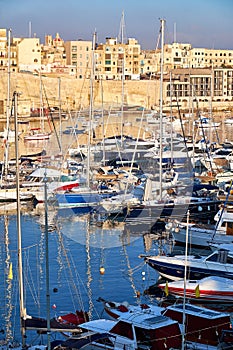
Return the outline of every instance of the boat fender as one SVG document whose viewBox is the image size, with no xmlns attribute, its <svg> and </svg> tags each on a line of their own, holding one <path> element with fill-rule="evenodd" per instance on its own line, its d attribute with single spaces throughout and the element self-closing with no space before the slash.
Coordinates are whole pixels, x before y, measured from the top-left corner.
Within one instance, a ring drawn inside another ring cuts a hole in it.
<svg viewBox="0 0 233 350">
<path fill-rule="evenodd" d="M 169 224 L 168 222 L 165 226 L 165 229 L 169 231 L 170 230 L 171 230 L 173 226 L 171 222 Z"/>
</svg>

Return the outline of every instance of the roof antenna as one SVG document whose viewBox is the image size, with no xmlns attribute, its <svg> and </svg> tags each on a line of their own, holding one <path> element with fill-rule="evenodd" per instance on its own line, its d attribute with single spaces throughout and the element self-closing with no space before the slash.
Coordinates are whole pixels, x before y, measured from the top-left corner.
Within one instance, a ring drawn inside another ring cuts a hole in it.
<svg viewBox="0 0 233 350">
<path fill-rule="evenodd" d="M 124 11 L 122 11 L 122 14 L 121 19 L 119 32 L 118 37 L 118 43 L 124 44 L 125 43 L 127 38 L 126 35 L 125 26 Z"/>
<path fill-rule="evenodd" d="M 29 31 L 29 38 L 31 38 L 31 32 L 32 34 L 31 28 L 32 30 L 31 21 L 29 21 L 29 29 L 28 27 Z"/>
<path fill-rule="evenodd" d="M 178 42 L 176 40 L 176 23 L 174 23 L 174 43 Z"/>
</svg>

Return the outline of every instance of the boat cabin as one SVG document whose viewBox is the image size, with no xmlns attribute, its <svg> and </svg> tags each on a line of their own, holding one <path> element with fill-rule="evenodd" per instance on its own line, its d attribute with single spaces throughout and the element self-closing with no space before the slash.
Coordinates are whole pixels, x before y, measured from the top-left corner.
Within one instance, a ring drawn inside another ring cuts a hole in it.
<svg viewBox="0 0 233 350">
<path fill-rule="evenodd" d="M 110 331 L 110 333 L 116 334 L 120 336 L 126 337 L 132 340 L 136 338 L 137 348 L 141 349 L 164 350 L 172 347 L 175 348 L 180 348 L 181 344 L 181 335 L 179 325 L 167 317 L 162 315 L 149 315 L 145 318 L 141 319 L 139 318 L 141 317 L 134 314 L 131 318 L 133 320 L 127 319 L 120 319 Z"/>
<path fill-rule="evenodd" d="M 216 345 L 219 343 L 223 330 L 231 330 L 231 324 L 230 315 L 226 313 L 219 312 L 201 307 L 192 305 L 187 303 L 186 302 L 185 307 L 186 323 L 185 321 L 186 329 L 186 339 L 190 341 L 197 341 L 197 338 L 199 343 L 211 345 Z M 176 304 L 167 307 L 164 314 L 172 319 L 177 321 L 182 325 L 183 315 L 184 309 L 183 304 Z"/>
<path fill-rule="evenodd" d="M 220 233 L 224 233 L 227 235 L 233 236 L 233 211 L 231 207 L 227 207 L 220 210 L 219 211 L 215 216 L 215 218 L 214 218 L 217 223 L 216 224 L 216 231 Z"/>
</svg>

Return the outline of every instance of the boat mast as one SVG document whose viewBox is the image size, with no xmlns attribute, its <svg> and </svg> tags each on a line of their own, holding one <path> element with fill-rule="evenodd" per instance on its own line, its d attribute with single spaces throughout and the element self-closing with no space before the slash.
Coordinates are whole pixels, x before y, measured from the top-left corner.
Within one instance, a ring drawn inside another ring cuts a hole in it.
<svg viewBox="0 0 233 350">
<path fill-rule="evenodd" d="M 170 131 L 171 143 L 171 165 L 170 163 L 171 168 L 173 167 L 173 163 L 174 161 L 173 157 L 174 153 L 173 154 L 174 149 L 173 144 L 173 122 L 172 103 L 173 86 L 172 77 L 172 73 L 170 70 L 170 119 L 171 127 Z"/>
<path fill-rule="evenodd" d="M 104 114 L 104 110 L 103 93 L 103 81 L 102 76 L 100 81 L 101 83 L 101 100 L 102 116 L 102 137 L 103 153 L 103 157 L 102 162 L 105 167 L 106 160 L 105 157 L 106 159 L 105 150 L 105 125 Z"/>
<path fill-rule="evenodd" d="M 6 120 L 7 122 L 6 127 L 6 131 L 5 150 L 5 154 L 4 171 L 5 177 L 8 173 L 8 165 L 9 147 L 8 138 L 10 126 L 10 121 L 9 123 L 10 117 L 10 83 L 11 77 L 10 62 L 11 50 L 10 46 L 11 36 L 11 29 L 9 29 L 8 32 L 8 60 L 7 79 L 7 97 L 6 116 Z M 3 172 L 2 175 L 3 177 Z"/>
<path fill-rule="evenodd" d="M 47 191 L 47 175 L 45 170 L 44 179 L 44 196 L 45 224 L 45 240 L 46 260 L 46 298 L 47 318 L 47 350 L 51 349 L 51 333 L 50 314 L 50 288 L 49 267 L 49 256 L 48 229 L 48 212 Z"/>
<path fill-rule="evenodd" d="M 87 183 L 88 189 L 90 186 L 90 157 L 91 137 L 92 128 L 93 116 L 93 86 L 95 75 L 94 77 L 95 67 L 95 51 L 96 37 L 96 33 L 95 31 L 93 35 L 92 46 L 92 53 L 91 64 L 90 83 L 90 97 L 89 116 L 89 123 L 88 138 L 88 142 L 87 149 L 88 147 L 87 162 Z"/>
<path fill-rule="evenodd" d="M 185 348 L 185 339 L 186 331 L 185 333 L 186 327 L 185 328 L 186 318 L 185 308 L 186 300 L 186 291 L 187 273 L 187 264 L 188 248 L 188 244 L 189 226 L 189 219 L 190 213 L 188 209 L 187 214 L 187 224 L 186 231 L 185 250 L 185 256 L 184 275 L 184 280 L 183 305 L 183 309 L 182 328 L 182 350 L 186 349 Z"/>
<path fill-rule="evenodd" d="M 23 277 L 22 254 L 22 248 L 21 225 L 20 195 L 19 184 L 19 162 L 18 139 L 18 127 L 17 116 L 18 110 L 17 112 L 18 96 L 19 94 L 15 91 L 13 94 L 14 119 L 15 135 L 15 147 L 16 169 L 16 183 L 17 205 L 17 234 L 18 248 L 17 252 L 18 258 L 18 274 L 19 290 L 20 312 L 20 321 L 22 341 L 22 347 L 24 348 L 26 345 L 25 341 L 26 337 L 26 332 L 24 324 L 25 319 L 27 314 L 26 309 L 24 303 L 24 298 Z"/>
<path fill-rule="evenodd" d="M 58 93 L 59 109 L 59 140 L 60 152 L 61 156 L 63 155 L 62 144 L 62 124 L 61 107 L 61 79 L 62 78 L 58 77 Z"/>
<path fill-rule="evenodd" d="M 124 42 L 125 37 L 124 34 L 125 30 L 125 26 L 124 11 L 122 11 L 121 21 L 120 25 L 120 29 L 118 37 L 119 42 L 122 44 L 123 55 L 122 56 L 122 78 L 121 76 L 122 83 L 121 110 L 121 147 L 123 147 L 123 135 L 124 117 L 124 91 L 125 73 L 125 52 L 124 48 L 125 40 Z"/>
<path fill-rule="evenodd" d="M 160 130 L 160 142 L 159 147 L 160 145 L 159 160 L 159 196 L 161 201 L 162 199 L 162 158 L 163 152 L 162 148 L 163 142 L 163 76 L 164 56 L 164 31 L 165 21 L 166 20 L 162 19 L 160 20 L 161 24 L 161 53 L 160 72 L 160 113 L 159 111 L 160 119 L 160 124 L 159 122 Z"/>
</svg>

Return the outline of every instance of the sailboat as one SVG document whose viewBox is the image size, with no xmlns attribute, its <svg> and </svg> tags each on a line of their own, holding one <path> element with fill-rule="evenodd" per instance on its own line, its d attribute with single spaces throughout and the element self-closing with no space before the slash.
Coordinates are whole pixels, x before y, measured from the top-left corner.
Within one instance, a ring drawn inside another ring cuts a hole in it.
<svg viewBox="0 0 233 350">
<path fill-rule="evenodd" d="M 51 132 L 46 132 L 44 129 L 44 110 L 43 105 L 42 86 L 43 88 L 42 82 L 42 78 L 41 71 L 39 71 L 40 83 L 40 114 L 40 127 L 36 128 L 31 128 L 28 133 L 24 137 L 24 141 L 38 141 L 47 140 L 50 138 L 51 134 Z"/>
<path fill-rule="evenodd" d="M 116 193 L 111 190 L 99 191 L 91 188 L 90 177 L 90 168 L 91 149 L 90 151 L 91 143 L 91 138 L 93 118 L 93 86 L 95 62 L 94 52 L 96 39 L 96 32 L 93 36 L 92 47 L 92 60 L 91 65 L 90 88 L 90 98 L 89 115 L 89 119 L 87 153 L 86 178 L 86 186 L 82 187 L 80 186 L 67 193 L 58 193 L 60 192 L 54 194 L 54 200 L 57 206 L 61 210 L 71 210 L 75 213 L 87 213 L 93 211 L 99 204 L 102 198 L 106 197 L 111 196 Z"/>
<path fill-rule="evenodd" d="M 17 193 L 15 181 L 15 176 L 11 174 L 10 175 L 9 168 L 10 163 L 9 160 L 9 142 L 8 133 L 5 141 L 4 144 L 4 159 L 2 165 L 1 173 L 0 178 L 0 203 L 16 202 L 17 200 Z M 35 198 L 34 195 L 29 191 L 31 190 L 20 189 L 19 195 L 21 201 L 31 201 Z M 17 147 L 18 143 L 18 133 L 19 134 L 18 129 L 13 131 L 15 147 Z M 7 129 L 9 129 L 9 121 L 10 117 L 9 106 L 7 108 Z M 15 111 L 14 101 L 13 100 L 12 108 L 12 112 Z M 10 100 L 9 98 L 9 102 L 10 104 Z"/>
<path fill-rule="evenodd" d="M 64 315 L 64 317 L 50 319 L 50 303 L 49 280 L 49 264 L 48 219 L 47 212 L 48 214 L 47 201 L 45 201 L 45 229 L 46 273 L 46 306 L 47 314 L 45 319 L 28 315 L 25 303 L 24 278 L 23 273 L 22 241 L 21 222 L 21 205 L 20 201 L 19 178 L 18 143 L 15 139 L 16 172 L 16 180 L 17 202 L 17 248 L 18 268 L 17 272 L 19 289 L 19 309 L 21 338 L 22 340 L 21 344 L 17 344 L 14 348 L 20 350 L 25 348 L 30 349 L 34 348 L 25 343 L 27 338 L 26 332 L 29 330 L 47 334 L 47 348 L 50 349 L 51 345 L 50 333 L 54 331 L 62 333 L 69 332 L 79 332 L 78 324 L 87 320 L 86 313 L 82 313 L 74 315 Z M 15 126 L 16 136 L 17 134 L 17 100 L 18 94 L 14 91 L 14 108 Z M 47 200 L 47 193 L 46 172 L 45 174 L 44 187 L 45 197 Z M 36 348 L 45 350 L 46 345 L 37 345 Z M 9 344 L 4 344 L 4 348 L 8 348 Z M 12 272 L 10 274 L 12 277 Z"/>
</svg>

